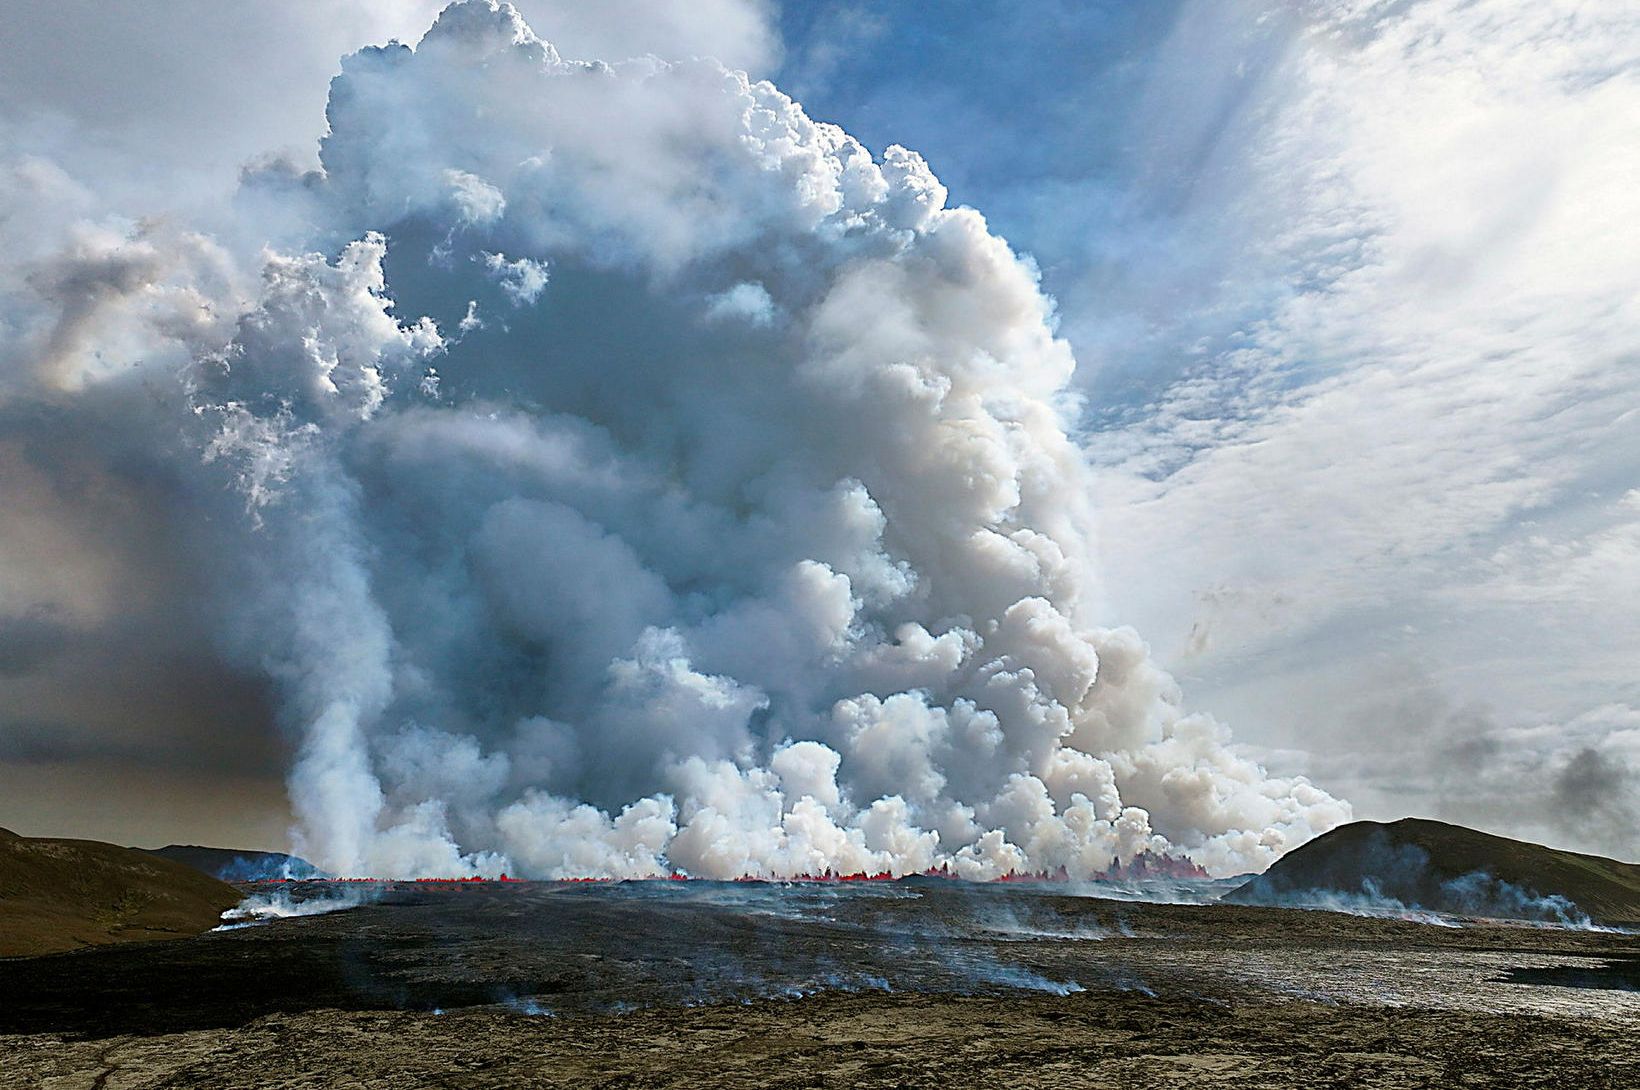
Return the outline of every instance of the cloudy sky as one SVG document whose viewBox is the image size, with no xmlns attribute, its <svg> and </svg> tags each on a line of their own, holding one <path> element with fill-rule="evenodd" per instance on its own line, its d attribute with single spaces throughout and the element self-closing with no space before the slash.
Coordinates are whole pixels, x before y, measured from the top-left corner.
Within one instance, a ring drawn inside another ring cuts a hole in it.
<svg viewBox="0 0 1640 1090">
<path fill-rule="evenodd" d="M 1364 0 L 807 4 L 619 0 L 593 5 L 516 0 L 528 23 L 567 60 L 711 57 L 775 84 L 816 120 L 838 124 L 880 159 L 891 144 L 920 151 L 956 206 L 971 206 L 1034 267 L 1077 370 L 1055 400 L 1091 472 L 1071 476 L 1098 529 L 1085 543 L 1100 623 L 1134 626 L 1182 687 L 1186 704 L 1230 725 L 1241 751 L 1278 778 L 1304 776 L 1369 818 L 1426 815 L 1634 859 L 1640 847 L 1640 132 L 1640 15 L 1620 0 Z M 32 291 L 51 291 L 65 309 L 31 356 L 1 355 L 0 485 L 0 823 L 18 830 L 123 840 L 286 843 L 285 771 L 298 744 L 276 728 L 277 682 L 228 653 L 202 666 L 198 649 L 220 644 L 209 609 L 180 609 L 213 560 L 204 536 L 179 549 L 152 506 L 180 502 L 148 440 L 100 447 L 120 479 L 64 434 L 98 413 L 24 391 L 23 367 L 77 391 L 125 363 L 106 316 L 111 289 L 59 255 L 99 250 L 101 234 L 152 230 L 154 253 L 119 250 L 118 274 L 160 285 L 185 265 L 191 293 L 265 247 L 313 246 L 310 218 L 285 192 L 318 165 L 328 86 L 344 55 L 371 43 L 418 40 L 443 5 L 433 0 L 239 6 L 184 0 L 164 5 L 18 0 L 0 12 L 0 235 Z M 762 287 L 716 296 L 720 315 L 778 312 Z M 69 362 L 84 326 L 105 323 L 95 363 Z M 526 265 L 496 279 L 534 301 Z"/>
</svg>

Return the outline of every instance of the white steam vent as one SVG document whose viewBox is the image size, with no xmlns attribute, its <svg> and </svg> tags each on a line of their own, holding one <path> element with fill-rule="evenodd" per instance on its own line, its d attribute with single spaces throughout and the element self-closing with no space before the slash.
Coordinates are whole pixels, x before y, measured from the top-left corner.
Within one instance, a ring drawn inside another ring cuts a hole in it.
<svg viewBox="0 0 1640 1090">
<path fill-rule="evenodd" d="M 234 652 L 271 670 L 300 748 L 290 780 L 304 857 L 343 875 L 730 876 L 948 870 L 974 879 L 1053 869 L 1086 876 L 1147 851 L 1185 853 L 1217 874 L 1250 870 L 1349 817 L 1348 806 L 1302 779 L 1276 779 L 1233 749 L 1223 726 L 1181 709 L 1179 691 L 1131 629 L 1103 627 L 1093 575 L 1092 477 L 1067 432 L 1073 359 L 1033 272 L 973 209 L 946 207 L 946 191 L 915 152 L 891 146 L 880 159 L 776 90 L 711 62 L 566 63 L 507 6 L 472 0 L 450 6 L 418 45 L 368 49 L 347 59 L 332 88 L 321 175 L 265 172 L 248 180 L 245 207 L 320 225 L 303 253 L 273 254 L 216 341 L 195 352 L 186 414 L 211 489 L 231 479 L 247 513 L 232 534 L 240 591 L 223 624 Z"/>
</svg>

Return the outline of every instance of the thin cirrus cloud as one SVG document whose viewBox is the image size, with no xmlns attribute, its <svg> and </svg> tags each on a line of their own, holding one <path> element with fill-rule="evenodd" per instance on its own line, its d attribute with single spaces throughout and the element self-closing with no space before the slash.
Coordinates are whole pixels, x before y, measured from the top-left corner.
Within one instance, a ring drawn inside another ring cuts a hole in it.
<svg viewBox="0 0 1640 1090">
<path fill-rule="evenodd" d="M 1617 710 L 1637 700 L 1631 665 L 1640 634 L 1628 609 L 1637 576 L 1632 482 L 1640 465 L 1636 344 L 1640 249 L 1632 228 L 1639 157 L 1625 133 L 1640 101 L 1637 24 L 1618 10 L 1567 12 L 1559 5 L 1428 3 L 1324 19 L 1301 32 L 1252 155 L 1260 188 L 1289 191 L 1276 232 L 1284 247 L 1323 258 L 1321 275 L 1237 331 L 1236 339 L 1089 444 L 1105 467 L 1106 551 L 1114 582 L 1141 587 L 1135 615 L 1180 642 L 1208 700 L 1224 689 L 1234 721 L 1271 724 L 1260 740 L 1323 752 L 1337 782 L 1376 813 L 1418 808 L 1631 855 L 1635 846 L 1597 830 L 1550 798 L 1587 746 L 1616 767 L 1633 767 L 1640 743 Z M 1416 772 L 1387 789 L 1377 781 L 1377 744 L 1356 753 L 1327 706 L 1374 725 L 1355 738 L 1409 737 L 1425 767 L 1469 768 L 1496 796 L 1523 789 L 1535 803 L 1505 814 Z M 1455 754 L 1442 724 L 1395 723 L 1393 681 L 1409 663 L 1461 703 L 1480 702 L 1496 722 L 1495 747 Z M 1138 575 L 1157 566 L 1186 575 L 1170 588 Z M 1194 610 L 1178 594 L 1203 591 Z"/>
</svg>

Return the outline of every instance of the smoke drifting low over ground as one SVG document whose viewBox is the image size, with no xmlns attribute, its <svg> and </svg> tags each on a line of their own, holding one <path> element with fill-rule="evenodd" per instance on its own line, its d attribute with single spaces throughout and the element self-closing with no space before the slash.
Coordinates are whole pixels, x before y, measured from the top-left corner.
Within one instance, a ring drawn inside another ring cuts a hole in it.
<svg viewBox="0 0 1640 1090">
<path fill-rule="evenodd" d="M 331 873 L 638 877 L 952 871 L 971 879 L 1058 868 L 1082 877 L 1144 852 L 1184 852 L 1218 875 L 1252 870 L 1349 816 L 1348 806 L 1305 780 L 1272 777 L 1236 751 L 1220 723 L 1183 710 L 1179 691 L 1131 629 L 1106 627 L 1092 556 L 1091 475 L 1066 434 L 1074 362 L 1033 273 L 972 209 L 945 207 L 946 192 L 917 153 L 895 146 L 875 156 L 777 91 L 709 61 L 566 63 L 507 6 L 474 0 L 450 5 L 420 43 L 362 50 L 333 82 L 319 173 L 265 164 L 245 176 L 238 232 L 277 240 L 255 269 L 235 242 L 149 221 L 74 228 L 67 248 L 43 235 L 7 282 L 8 432 L 95 466 L 136 458 L 160 502 L 132 507 L 152 566 L 189 573 L 170 582 L 219 660 L 268 680 L 296 752 L 289 784 L 302 854 Z M 54 183 L 24 166 L 10 181 L 52 223 Z"/>
<path fill-rule="evenodd" d="M 910 879 L 891 883 L 404 883 L 381 887 L 376 902 L 163 943 L 0 962 L 0 1086 L 76 1085 L 96 1080 L 158 1087 L 279 1085 L 646 1086 L 1338 1086 L 1632 1086 L 1640 1059 L 1640 937 L 1471 922 L 1460 928 L 1262 907 L 1114 902 L 1070 886 Z M 1212 897 L 1213 882 L 1172 883 L 1172 896 Z M 285 885 L 296 899 L 326 886 Z"/>
</svg>

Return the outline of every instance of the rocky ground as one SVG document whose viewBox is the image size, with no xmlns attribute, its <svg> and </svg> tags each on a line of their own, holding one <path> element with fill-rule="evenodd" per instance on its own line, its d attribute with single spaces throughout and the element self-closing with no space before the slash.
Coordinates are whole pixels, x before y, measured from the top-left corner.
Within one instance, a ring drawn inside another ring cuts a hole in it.
<svg viewBox="0 0 1640 1090">
<path fill-rule="evenodd" d="M 182 940 L 0 961 L 0 1086 L 58 1088 L 236 1087 L 1190 1087 L 1640 1086 L 1640 937 L 1495 925 L 1444 926 L 1319 913 L 1209 905 L 1135 905 L 1072 895 L 1065 890 L 930 884 L 868 888 L 727 886 L 392 888 L 375 904 Z"/>
</svg>

